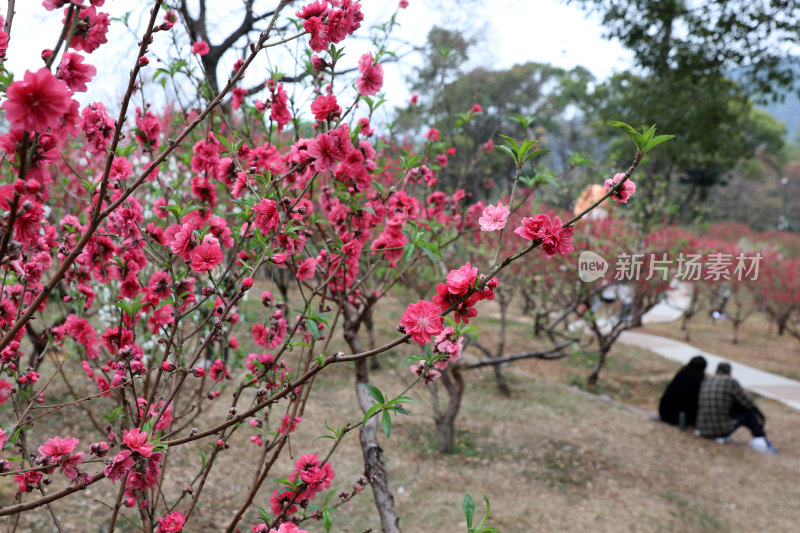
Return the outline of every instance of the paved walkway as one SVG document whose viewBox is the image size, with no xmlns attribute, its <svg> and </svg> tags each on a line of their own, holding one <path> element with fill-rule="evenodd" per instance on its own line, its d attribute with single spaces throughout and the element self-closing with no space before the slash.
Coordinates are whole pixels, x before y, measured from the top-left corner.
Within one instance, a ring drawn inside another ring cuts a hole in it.
<svg viewBox="0 0 800 533">
<path fill-rule="evenodd" d="M 620 337 L 618 341 L 648 349 L 666 358 L 685 364 L 695 355 L 702 355 L 708 362 L 708 370 L 713 372 L 720 361 L 730 362 L 733 368 L 732 374 L 741 384 L 745 388 L 760 395 L 780 402 L 800 411 L 800 382 L 778 375 L 760 370 L 699 349 L 683 342 L 659 336 L 631 331 L 626 331 Z M 679 319 L 688 296 L 680 289 L 670 292 L 667 299 L 660 303 L 644 316 L 644 322 L 670 322 Z"/>
</svg>

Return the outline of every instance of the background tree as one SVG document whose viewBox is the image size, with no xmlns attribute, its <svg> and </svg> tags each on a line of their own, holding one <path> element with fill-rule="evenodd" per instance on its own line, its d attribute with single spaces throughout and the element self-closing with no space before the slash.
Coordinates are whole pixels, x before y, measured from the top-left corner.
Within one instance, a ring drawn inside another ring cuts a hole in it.
<svg viewBox="0 0 800 533">
<path fill-rule="evenodd" d="M 411 88 L 419 98 L 412 104 L 398 111 L 395 122 L 396 132 L 411 136 L 421 136 L 430 128 L 436 128 L 442 136 L 452 137 L 450 146 L 455 149 L 436 163 L 441 170 L 439 177 L 448 186 L 463 188 L 477 198 L 489 199 L 492 190 L 508 185 L 514 166 L 498 152 L 492 152 L 490 142 L 497 142 L 496 133 L 502 131 L 513 136 L 547 141 L 553 152 L 546 165 L 557 173 L 569 166 L 573 151 L 582 150 L 593 144 L 587 137 L 579 109 L 585 104 L 593 77 L 587 69 L 579 67 L 569 70 L 529 61 L 500 71 L 482 67 L 466 70 L 470 47 L 474 44 L 460 33 L 435 27 L 430 32 L 423 53 L 423 64 L 416 69 Z M 476 165 L 475 155 L 481 145 L 485 148 L 480 165 Z"/>
<path fill-rule="evenodd" d="M 649 198 L 638 204 L 644 210 L 636 214 L 642 222 L 666 213 L 690 221 L 697 213 L 693 207 L 705 200 L 712 186 L 723 183 L 725 175 L 741 161 L 750 159 L 764 146 L 774 153 L 781 151 L 782 137 L 762 113 L 752 111 L 753 100 L 778 95 L 781 88 L 789 86 L 796 75 L 791 62 L 786 60 L 785 44 L 798 41 L 797 22 L 800 18 L 800 3 L 793 1 L 714 1 L 702 3 L 683 0 L 577 0 L 581 5 L 601 15 L 608 37 L 615 38 L 634 52 L 635 69 L 614 76 L 595 91 L 593 102 L 594 117 L 603 123 L 615 117 L 633 116 L 667 129 L 680 125 L 680 140 L 649 159 L 643 170 L 658 180 L 660 185 L 648 189 Z M 611 153 L 614 158 L 622 156 L 617 146 L 611 145 Z"/>
</svg>

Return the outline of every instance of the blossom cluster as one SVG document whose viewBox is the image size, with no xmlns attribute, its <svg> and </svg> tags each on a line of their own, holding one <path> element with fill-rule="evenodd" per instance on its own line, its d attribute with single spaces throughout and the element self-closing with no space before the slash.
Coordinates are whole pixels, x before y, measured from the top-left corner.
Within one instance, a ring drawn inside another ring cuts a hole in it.
<svg viewBox="0 0 800 533">
<path fill-rule="evenodd" d="M 456 325 L 462 322 L 467 325 L 472 317 L 477 316 L 478 312 L 475 306 L 480 300 L 492 300 L 499 283 L 496 277 L 486 280 L 485 276 L 479 275 L 477 267 L 472 266 L 470 262 L 466 262 L 462 267 L 450 271 L 446 277 L 445 283 L 439 283 L 436 288 L 437 294 L 433 297 L 433 301 L 422 300 L 408 305 L 400 320 L 400 330 L 410 336 L 412 341 L 422 345 L 433 341 L 435 354 L 445 356 L 437 359 L 435 367 L 440 370 L 446 368 L 448 362 L 460 360 L 463 337 L 457 337 L 454 327 L 444 327 L 443 316 L 452 311 Z M 429 369 L 423 365 L 415 365 L 410 370 L 419 375 Z M 434 377 L 438 375 L 437 371 L 428 375 Z"/>
</svg>

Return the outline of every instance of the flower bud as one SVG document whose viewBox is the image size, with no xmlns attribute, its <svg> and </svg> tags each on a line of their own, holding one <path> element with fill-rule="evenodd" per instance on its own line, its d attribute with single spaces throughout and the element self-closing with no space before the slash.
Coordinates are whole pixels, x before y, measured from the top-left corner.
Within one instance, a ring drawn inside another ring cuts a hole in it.
<svg viewBox="0 0 800 533">
<path fill-rule="evenodd" d="M 108 444 L 104 441 L 100 442 L 95 442 L 90 445 L 90 453 L 95 456 L 99 458 L 105 456 L 108 451 Z"/>
<path fill-rule="evenodd" d="M 313 68 L 317 71 L 324 70 L 328 65 L 326 61 L 315 54 L 312 56 L 311 60 Z"/>
</svg>

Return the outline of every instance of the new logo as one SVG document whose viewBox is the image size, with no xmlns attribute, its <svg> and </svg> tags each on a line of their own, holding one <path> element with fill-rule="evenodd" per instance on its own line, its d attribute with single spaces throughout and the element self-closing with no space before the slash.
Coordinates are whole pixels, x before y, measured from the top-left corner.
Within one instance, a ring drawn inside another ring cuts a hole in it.
<svg viewBox="0 0 800 533">
<path fill-rule="evenodd" d="M 596 253 L 589 251 L 584 251 L 580 253 L 578 264 L 578 274 L 580 279 L 584 282 L 591 282 L 603 277 L 608 269 L 608 263 L 603 257 Z"/>
</svg>

